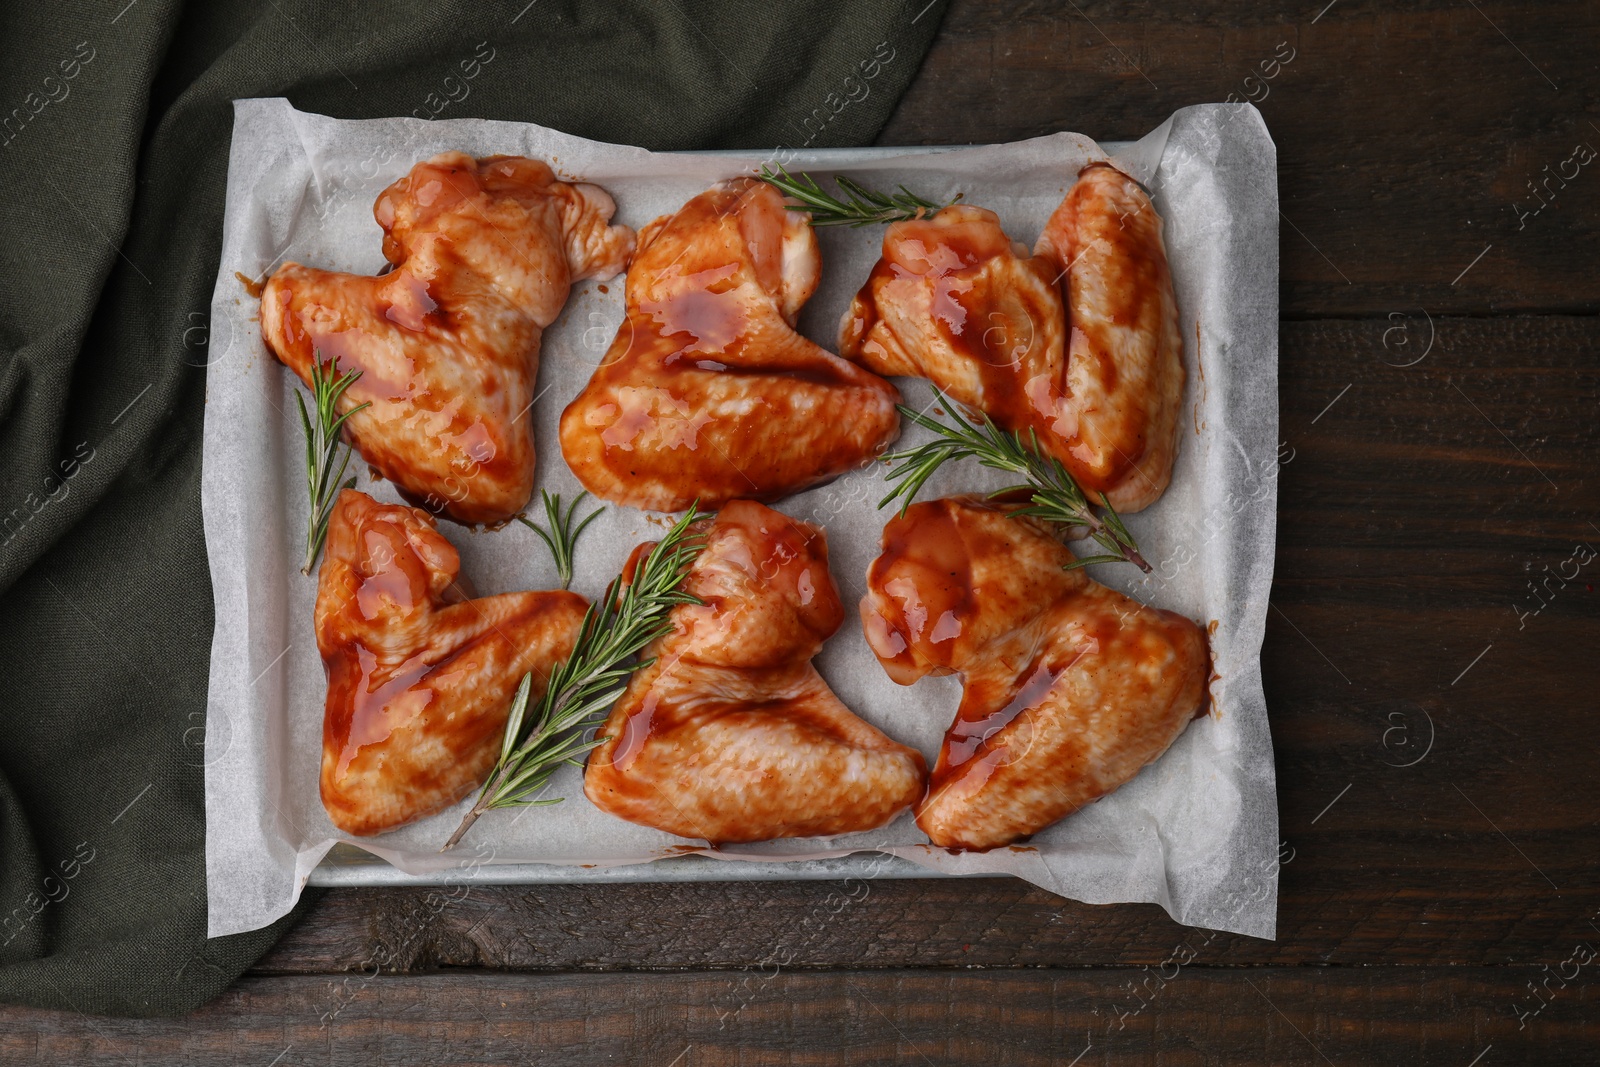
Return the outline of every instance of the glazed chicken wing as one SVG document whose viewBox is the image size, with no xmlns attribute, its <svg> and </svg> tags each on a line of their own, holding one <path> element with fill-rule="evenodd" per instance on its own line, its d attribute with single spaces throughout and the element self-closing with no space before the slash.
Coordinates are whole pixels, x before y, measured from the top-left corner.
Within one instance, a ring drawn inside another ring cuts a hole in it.
<svg viewBox="0 0 1600 1067">
<path fill-rule="evenodd" d="M 1117 510 L 1133 512 L 1152 504 L 1167 489 L 1178 446 L 1178 419 L 1185 377 L 1175 295 L 1162 237 L 1162 221 L 1145 191 L 1133 179 L 1104 163 L 1089 165 L 1048 222 L 1034 249 L 1063 270 L 1071 328 L 1066 396 L 1057 406 L 1053 427 L 1065 440 L 1075 463 L 1062 459 L 1084 486 L 1102 493 Z"/>
<path fill-rule="evenodd" d="M 867 639 L 892 679 L 907 686 L 925 674 L 961 674 L 964 694 L 917 812 L 917 823 L 937 846 L 990 849 L 1022 839 L 1118 788 L 1163 753 L 1204 706 L 1210 661 L 1204 635 L 1196 624 L 1177 614 L 1147 607 L 1088 579 L 1080 570 L 1061 570 L 1075 557 L 1042 526 L 975 497 L 920 502 L 885 527 L 882 554 L 873 562 L 861 611 Z"/>
<path fill-rule="evenodd" d="M 721 843 L 858 832 L 885 825 L 921 795 L 927 770 L 920 754 L 890 739 L 840 703 L 810 661 L 843 620 L 843 609 L 828 567 L 823 531 L 750 501 L 732 501 L 705 530 L 706 541 L 684 584 L 702 603 L 681 605 L 672 612 L 673 631 L 643 653 L 655 661 L 635 674 L 601 732 L 608 738 L 588 758 L 584 792 L 599 808 L 625 819 L 686 837 Z"/>
<path fill-rule="evenodd" d="M 319 581 L 314 628 L 328 678 L 321 771 L 321 797 L 333 824 L 351 835 L 382 833 L 443 810 L 478 789 L 497 757 L 512 695 L 525 674 L 533 673 L 532 701 L 541 696 L 549 672 L 569 655 L 587 606 L 582 598 L 566 591 L 510 593 L 468 601 L 455 583 L 460 567 L 458 554 L 420 509 L 379 503 L 363 493 L 345 489 L 334 504 Z"/>
<path fill-rule="evenodd" d="M 1157 214 L 1139 185 L 1106 164 L 1089 166 L 1052 217 L 1032 257 L 1007 237 L 993 211 L 959 204 L 925 219 L 894 224 L 885 234 L 882 257 L 842 320 L 840 353 L 881 374 L 927 377 L 955 399 L 985 412 L 1005 429 L 1033 431 L 1084 487 L 1124 512 L 1138 511 L 1157 500 L 1168 484 L 1177 445 L 1177 419 L 1184 381 L 1176 308 Z"/>
<path fill-rule="evenodd" d="M 561 450 L 585 488 L 610 501 L 654 510 L 681 510 L 697 500 L 710 508 L 740 497 L 770 501 L 827 480 L 876 457 L 898 434 L 897 391 L 890 383 L 821 348 L 794 331 L 795 318 L 817 284 L 820 268 L 817 242 L 805 215 L 788 210 L 781 195 L 765 182 L 743 179 L 720 183 L 644 229 L 627 280 L 626 319 L 588 386 L 565 410 L 560 425 Z"/>
<path fill-rule="evenodd" d="M 630 229 L 608 225 L 615 204 L 598 186 L 560 182 L 544 162 L 518 157 L 473 158 L 451 151 L 419 164 L 379 196 L 373 212 L 384 233 L 384 254 L 395 269 L 376 277 L 343 274 L 287 263 L 272 276 L 262 292 L 262 336 L 276 356 L 309 384 L 313 360 L 336 359 L 338 371 L 361 371 L 363 376 L 344 394 L 339 411 L 370 402 L 347 422 L 346 433 L 365 459 L 415 503 L 464 523 L 504 522 L 527 503 L 534 483 L 535 454 L 530 415 L 543 330 L 556 320 L 576 279 L 611 276 L 624 268 L 634 240 Z"/>
</svg>

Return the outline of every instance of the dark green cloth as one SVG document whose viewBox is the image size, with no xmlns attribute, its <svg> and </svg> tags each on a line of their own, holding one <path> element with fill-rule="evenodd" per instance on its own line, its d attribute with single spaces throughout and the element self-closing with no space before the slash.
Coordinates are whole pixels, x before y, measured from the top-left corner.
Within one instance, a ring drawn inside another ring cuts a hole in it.
<svg viewBox="0 0 1600 1067">
<path fill-rule="evenodd" d="M 0 1001 L 107 1014 L 152 1015 L 184 1012 L 217 994 L 257 959 L 289 925 L 207 941 L 204 872 L 203 745 L 212 606 L 199 503 L 207 312 L 218 263 L 233 98 L 286 96 L 300 109 L 353 119 L 414 114 L 533 121 L 588 137 L 664 149 L 869 144 L 916 71 L 943 13 L 944 0 L 706 3 L 678 0 L 333 3 L 243 0 L 65 0 L 0 8 L 0 222 L 0 700 Z"/>
</svg>

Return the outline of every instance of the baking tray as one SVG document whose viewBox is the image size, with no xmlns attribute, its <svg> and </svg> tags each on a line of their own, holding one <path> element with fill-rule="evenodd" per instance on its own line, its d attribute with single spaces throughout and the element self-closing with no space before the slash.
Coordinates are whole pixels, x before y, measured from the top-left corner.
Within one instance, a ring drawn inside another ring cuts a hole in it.
<svg viewBox="0 0 1600 1067">
<path fill-rule="evenodd" d="M 452 885 L 466 883 L 494 885 L 731 881 L 841 880 L 851 878 L 931 878 L 982 877 L 933 870 L 890 855 L 865 851 L 828 859 L 773 862 L 725 861 L 694 855 L 667 857 L 647 863 L 605 867 L 580 867 L 550 864 L 468 864 L 461 867 L 418 874 L 405 873 L 380 857 L 348 844 L 337 844 L 310 874 L 307 885 L 318 887 L 403 886 Z M 785 166 L 794 171 L 840 169 L 862 162 L 912 154 L 933 154 L 966 148 L 972 145 L 898 147 L 883 146 L 785 151 Z M 700 152 L 692 154 L 746 158 L 752 154 L 748 149 Z M 1115 156 L 1132 142 L 1099 142 L 1107 154 Z"/>
</svg>

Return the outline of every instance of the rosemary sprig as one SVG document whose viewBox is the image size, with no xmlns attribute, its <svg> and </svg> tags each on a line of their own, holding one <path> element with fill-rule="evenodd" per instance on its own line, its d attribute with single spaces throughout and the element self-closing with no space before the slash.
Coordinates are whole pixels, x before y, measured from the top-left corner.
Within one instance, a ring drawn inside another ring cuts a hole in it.
<svg viewBox="0 0 1600 1067">
<path fill-rule="evenodd" d="M 347 445 L 335 471 L 340 431 L 346 419 L 370 405 L 367 401 L 337 416 L 336 409 L 345 392 L 361 375 L 360 370 L 336 375 L 336 361 L 331 356 L 324 368 L 318 352 L 314 351 L 311 372 L 311 386 L 316 416 L 314 423 L 299 392 L 295 392 L 306 440 L 306 466 L 311 507 L 308 523 L 305 558 L 302 573 L 309 575 L 324 544 L 335 498 L 340 488 L 353 488 L 357 482 L 354 476 L 340 485 L 349 464 L 352 451 Z"/>
<path fill-rule="evenodd" d="M 543 787 L 562 764 L 581 766 L 578 758 L 605 739 L 583 740 L 583 731 L 599 724 L 632 673 L 650 663 L 629 664 L 625 662 L 652 641 L 672 630 L 668 615 L 675 605 L 701 602 L 679 588 L 703 542 L 687 530 L 701 515 L 693 506 L 640 562 L 626 587 L 621 576 L 611 582 L 601 599 L 589 605 L 570 656 L 552 671 L 547 690 L 528 715 L 532 674 L 525 675 L 511 706 L 500 755 L 477 801 L 440 851 L 453 847 L 485 811 L 509 806 L 558 803 L 563 798 L 527 799 Z"/>
<path fill-rule="evenodd" d="M 1036 432 L 1030 428 L 1026 440 L 1020 431 L 1001 431 L 985 413 L 976 413 L 974 422 L 960 417 L 955 406 L 942 392 L 935 391 L 938 398 L 954 416 L 953 425 L 939 421 L 902 405 L 898 408 L 904 418 L 939 435 L 936 439 L 917 447 L 885 455 L 884 461 L 892 465 L 887 480 L 899 483 L 878 505 L 879 509 L 900 499 L 902 516 L 926 481 L 947 461 L 975 456 L 983 466 L 1020 475 L 1026 481 L 990 493 L 991 498 L 1022 491 L 1030 494 L 1030 506 L 1010 512 L 1011 516 L 1031 515 L 1065 526 L 1084 526 L 1107 553 L 1078 558 L 1064 569 L 1102 563 L 1128 561 L 1148 574 L 1151 570 L 1116 511 L 1106 502 L 1103 514 L 1096 514 L 1078 483 L 1059 461 L 1040 449 Z"/>
<path fill-rule="evenodd" d="M 790 209 L 810 211 L 812 226 L 881 224 L 922 218 L 960 200 L 961 194 L 947 204 L 938 204 L 913 194 L 902 185 L 898 194 L 887 194 L 867 188 L 844 176 L 836 176 L 834 180 L 848 197 L 847 201 L 828 195 L 807 173 L 792 177 L 781 164 L 775 173 L 764 163 L 759 177 L 789 196 L 801 201 L 803 206 Z"/>
<path fill-rule="evenodd" d="M 587 516 L 574 529 L 573 524 L 576 510 L 588 493 L 581 491 L 564 514 L 561 509 L 561 498 L 559 494 L 552 495 L 546 490 L 540 490 L 549 525 L 548 531 L 519 513 L 517 520 L 530 529 L 544 541 L 554 557 L 563 589 L 570 588 L 575 544 L 586 527 L 603 512 L 603 508 L 598 508 Z"/>
</svg>

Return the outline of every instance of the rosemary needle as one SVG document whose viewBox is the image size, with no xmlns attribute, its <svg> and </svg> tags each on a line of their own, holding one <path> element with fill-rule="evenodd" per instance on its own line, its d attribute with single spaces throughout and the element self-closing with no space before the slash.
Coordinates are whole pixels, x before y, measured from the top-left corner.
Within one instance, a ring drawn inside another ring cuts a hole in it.
<svg viewBox="0 0 1600 1067">
<path fill-rule="evenodd" d="M 309 575 L 325 542 L 333 504 L 340 488 L 353 488 L 357 482 L 354 476 L 340 485 L 350 461 L 352 451 L 347 445 L 335 471 L 341 427 L 346 420 L 370 404 L 365 402 L 337 415 L 337 406 L 347 390 L 361 375 L 360 370 L 336 375 L 336 362 L 331 356 L 324 368 L 318 352 L 314 351 L 311 372 L 311 389 L 317 418 L 313 421 L 299 392 L 295 393 L 306 441 L 306 463 L 310 504 L 305 557 L 301 573 Z"/>
<path fill-rule="evenodd" d="M 960 195 L 946 204 L 937 204 L 914 194 L 901 185 L 898 194 L 888 194 L 867 188 L 846 177 L 836 176 L 834 180 L 849 199 L 841 200 L 827 193 L 806 173 L 793 177 L 780 164 L 775 172 L 764 164 L 759 178 L 800 202 L 801 206 L 791 205 L 791 209 L 810 211 L 812 226 L 848 225 L 857 226 L 905 221 L 925 217 L 960 200 Z"/>
<path fill-rule="evenodd" d="M 1103 504 L 1103 514 L 1097 514 L 1078 483 L 1059 461 L 1041 450 L 1035 430 L 1029 429 L 1026 440 L 1020 431 L 1004 432 L 984 413 L 975 413 L 972 422 L 957 416 L 948 424 L 901 405 L 898 409 L 904 418 L 937 434 L 936 439 L 919 446 L 886 455 L 883 461 L 891 465 L 887 480 L 898 484 L 877 506 L 881 508 L 899 499 L 902 516 L 924 484 L 947 461 L 972 457 L 989 468 L 1021 475 L 1025 481 L 990 493 L 991 498 L 1022 491 L 1030 496 L 1030 505 L 1009 513 L 1013 516 L 1031 515 L 1066 527 L 1084 527 L 1106 553 L 1077 559 L 1065 569 L 1110 562 L 1132 562 L 1147 574 L 1151 570 L 1119 516 L 1108 502 Z M 953 414 L 959 409 L 941 392 L 935 390 L 939 401 Z"/>
<path fill-rule="evenodd" d="M 485 811 L 513 806 L 557 803 L 562 798 L 532 799 L 562 764 L 581 765 L 578 759 L 605 738 L 583 739 L 584 731 L 599 724 L 633 672 L 649 663 L 625 663 L 653 640 L 671 631 L 670 610 L 680 604 L 701 602 L 679 587 L 703 544 L 700 538 L 689 534 L 689 527 L 701 517 L 697 507 L 691 507 L 636 566 L 630 583 L 614 578 L 601 598 L 588 607 L 570 656 L 551 672 L 547 688 L 529 712 L 533 674 L 525 674 L 512 702 L 499 757 L 476 801 L 441 851 L 454 847 Z"/>
<path fill-rule="evenodd" d="M 585 528 L 601 514 L 604 509 L 598 508 L 589 514 L 574 529 L 573 522 L 578 505 L 589 495 L 586 491 L 579 493 L 564 514 L 561 509 L 561 498 L 559 494 L 552 495 L 546 490 L 540 490 L 549 526 L 544 528 L 520 514 L 516 519 L 542 539 L 553 554 L 563 590 L 571 587 L 574 547 Z"/>
</svg>

